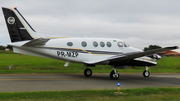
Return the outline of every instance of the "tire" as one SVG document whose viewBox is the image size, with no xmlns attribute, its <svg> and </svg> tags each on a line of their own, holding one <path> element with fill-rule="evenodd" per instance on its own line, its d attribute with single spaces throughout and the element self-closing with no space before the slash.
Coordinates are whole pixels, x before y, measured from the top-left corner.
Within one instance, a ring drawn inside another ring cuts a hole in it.
<svg viewBox="0 0 180 101">
<path fill-rule="evenodd" d="M 148 70 L 144 70 L 146 71 L 143 71 L 143 76 L 145 77 L 149 77 L 150 76 L 150 72 Z"/>
<path fill-rule="evenodd" d="M 88 68 L 84 70 L 84 74 L 86 77 L 90 77 L 92 74 L 92 70 Z"/>
<path fill-rule="evenodd" d="M 119 79 L 119 72 L 118 75 L 115 75 L 114 70 L 112 70 L 110 74 L 110 78 L 113 80 L 115 80 Z"/>
</svg>

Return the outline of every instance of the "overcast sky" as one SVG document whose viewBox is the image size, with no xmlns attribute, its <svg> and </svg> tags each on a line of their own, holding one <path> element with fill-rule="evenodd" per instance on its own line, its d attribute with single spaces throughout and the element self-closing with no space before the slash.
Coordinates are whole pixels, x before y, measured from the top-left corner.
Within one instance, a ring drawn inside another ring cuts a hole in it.
<svg viewBox="0 0 180 101">
<path fill-rule="evenodd" d="M 171 46 L 180 46 L 180 0 L 0 0 L 0 6 L 14 8 L 12 7 L 17 6 L 17 8 L 26 19 L 37 32 L 42 34 L 59 36 L 82 37 L 117 38 L 124 40 L 128 44 L 135 47 L 142 49 L 150 45 Z M 8 33 L 3 15 L 1 9 L 0 14 L 0 45 L 5 45 L 10 42 L 10 39 Z"/>
</svg>

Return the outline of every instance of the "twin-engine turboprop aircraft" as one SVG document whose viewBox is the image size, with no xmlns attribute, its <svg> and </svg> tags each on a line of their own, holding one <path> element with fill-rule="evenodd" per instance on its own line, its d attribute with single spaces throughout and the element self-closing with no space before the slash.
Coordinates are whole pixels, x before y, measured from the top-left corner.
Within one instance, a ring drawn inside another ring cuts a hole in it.
<svg viewBox="0 0 180 101">
<path fill-rule="evenodd" d="M 114 38 L 80 38 L 58 37 L 46 37 L 37 33 L 30 25 L 20 13 L 17 9 L 16 6 L 14 9 L 2 7 L 2 8 L 4 15 L 6 24 L 9 32 L 10 38 L 12 43 L 8 44 L 8 45 L 12 46 L 15 53 L 20 53 L 37 56 L 49 58 L 66 61 L 65 65 L 63 66 L 68 66 L 70 62 L 75 63 L 80 63 L 84 64 L 86 68 L 84 71 L 84 75 L 86 76 L 90 76 L 92 75 L 92 71 L 89 67 L 97 65 L 111 65 L 109 66 L 115 70 L 111 70 L 110 77 L 112 79 L 117 79 L 119 78 L 119 74 L 116 70 L 116 68 L 123 68 L 127 66 L 144 66 L 146 70 L 142 73 L 144 77 L 149 77 L 150 73 L 147 66 L 153 66 L 157 64 L 157 60 L 161 58 L 159 55 L 155 54 L 161 52 L 175 49 L 179 48 L 177 46 L 161 48 L 162 49 L 157 49 L 144 52 L 144 51 L 131 47 L 128 45 L 122 40 Z"/>
</svg>

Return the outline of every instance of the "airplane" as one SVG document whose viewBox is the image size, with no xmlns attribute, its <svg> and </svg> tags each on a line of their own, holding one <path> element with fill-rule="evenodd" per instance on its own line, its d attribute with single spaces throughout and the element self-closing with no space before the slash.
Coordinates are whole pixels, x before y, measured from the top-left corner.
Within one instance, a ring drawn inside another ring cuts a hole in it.
<svg viewBox="0 0 180 101">
<path fill-rule="evenodd" d="M 157 60 L 162 59 L 160 58 L 162 57 L 155 53 L 157 53 L 167 51 L 175 49 L 178 49 L 178 46 L 165 47 L 163 48 L 146 51 L 143 51 L 139 49 L 130 46 L 126 44 L 123 40 L 115 38 L 82 38 L 60 37 L 48 37 L 42 34 L 42 35 L 36 32 L 30 25 L 18 10 L 17 7 L 11 8 L 2 7 L 3 12 L 5 20 L 11 41 L 8 45 L 12 46 L 15 53 L 18 53 L 30 55 L 42 57 L 49 58 L 66 61 L 67 62 L 63 65 L 67 67 L 70 63 L 79 63 L 84 64 L 85 68 L 84 73 L 85 76 L 89 77 L 92 75 L 92 71 L 89 67 L 94 67 L 97 65 L 109 65 L 113 69 L 110 73 L 110 78 L 114 80 L 116 80 L 120 77 L 119 73 L 116 69 L 120 68 L 121 69 L 122 69 L 128 66 L 142 66 L 146 68 L 143 72 L 143 76 L 145 77 L 149 77 L 150 73 L 147 66 L 154 66 L 157 64 Z"/>
</svg>

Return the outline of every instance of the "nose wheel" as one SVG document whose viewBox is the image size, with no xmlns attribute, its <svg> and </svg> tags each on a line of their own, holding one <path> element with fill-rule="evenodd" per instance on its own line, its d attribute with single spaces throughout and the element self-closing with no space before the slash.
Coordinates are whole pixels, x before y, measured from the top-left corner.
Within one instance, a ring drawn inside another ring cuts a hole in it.
<svg viewBox="0 0 180 101">
<path fill-rule="evenodd" d="M 111 67 L 115 70 L 112 70 L 110 74 L 110 78 L 113 80 L 115 80 L 119 79 L 119 73 L 112 65 Z"/>
<path fill-rule="evenodd" d="M 86 68 L 84 71 L 84 74 L 86 77 L 90 77 L 92 74 L 92 70 L 90 68 Z"/>
<path fill-rule="evenodd" d="M 148 71 L 148 67 L 145 67 L 146 70 L 143 71 L 143 76 L 145 77 L 149 77 L 150 76 L 150 72 Z"/>
<path fill-rule="evenodd" d="M 110 74 L 110 78 L 113 80 L 117 80 L 119 78 L 119 74 L 116 70 L 117 73 L 113 72 L 115 71 L 113 69 Z"/>
</svg>

